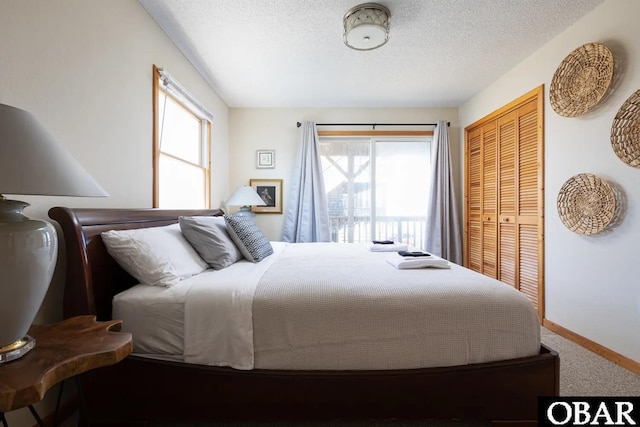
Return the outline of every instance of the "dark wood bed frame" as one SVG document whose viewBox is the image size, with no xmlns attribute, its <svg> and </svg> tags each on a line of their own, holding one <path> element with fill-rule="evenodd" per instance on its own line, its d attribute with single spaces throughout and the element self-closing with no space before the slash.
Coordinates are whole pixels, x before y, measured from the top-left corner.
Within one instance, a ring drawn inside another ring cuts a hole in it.
<svg viewBox="0 0 640 427">
<path fill-rule="evenodd" d="M 451 419 L 488 420 L 499 423 L 536 425 L 538 396 L 557 396 L 559 392 L 559 355 L 543 345 L 538 356 L 488 363 L 442 368 L 378 371 L 278 371 L 260 370 L 242 371 L 233 369 L 155 360 L 137 356 L 129 356 L 119 364 L 85 373 L 80 378 L 83 407 L 81 424 L 143 425 L 156 421 L 185 420 L 231 420 L 410 419 Z M 101 232 L 113 229 L 129 229 L 167 225 L 176 222 L 179 215 L 222 215 L 220 210 L 94 209 L 75 209 L 53 207 L 48 215 L 60 225 L 66 247 L 66 282 L 64 294 L 64 318 L 90 314 L 101 320 L 111 319 L 111 301 L 113 296 L 137 283 L 108 255 L 100 236 Z"/>
</svg>

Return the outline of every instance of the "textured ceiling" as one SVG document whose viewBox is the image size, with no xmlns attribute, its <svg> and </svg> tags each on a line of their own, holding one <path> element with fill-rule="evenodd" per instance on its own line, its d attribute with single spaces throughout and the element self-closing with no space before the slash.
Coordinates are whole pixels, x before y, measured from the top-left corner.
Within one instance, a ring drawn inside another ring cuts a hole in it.
<svg viewBox="0 0 640 427">
<path fill-rule="evenodd" d="M 373 51 L 354 51 L 343 44 L 343 15 L 359 2 L 351 0 L 138 0 L 230 107 L 457 107 L 481 90 L 600 4 L 603 0 L 395 0 L 378 1 L 391 10 L 391 35 L 387 44 Z"/>
</svg>

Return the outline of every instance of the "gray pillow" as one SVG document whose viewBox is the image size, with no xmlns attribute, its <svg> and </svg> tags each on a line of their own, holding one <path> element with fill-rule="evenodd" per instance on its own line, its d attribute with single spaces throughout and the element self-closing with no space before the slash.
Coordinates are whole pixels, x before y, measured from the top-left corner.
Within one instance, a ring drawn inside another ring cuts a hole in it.
<svg viewBox="0 0 640 427">
<path fill-rule="evenodd" d="M 224 216 L 229 234 L 240 250 L 246 259 L 254 263 L 262 260 L 273 253 L 273 249 L 269 241 L 255 224 L 252 218 L 248 218 L 240 216 L 228 215 L 225 214 Z"/>
<path fill-rule="evenodd" d="M 232 239 L 227 231 L 226 223 L 224 217 L 205 217 L 207 216 L 187 217 L 183 216 L 179 218 L 180 229 L 185 238 L 193 247 L 207 264 L 215 270 L 223 269 L 242 259 L 243 255 Z"/>
</svg>

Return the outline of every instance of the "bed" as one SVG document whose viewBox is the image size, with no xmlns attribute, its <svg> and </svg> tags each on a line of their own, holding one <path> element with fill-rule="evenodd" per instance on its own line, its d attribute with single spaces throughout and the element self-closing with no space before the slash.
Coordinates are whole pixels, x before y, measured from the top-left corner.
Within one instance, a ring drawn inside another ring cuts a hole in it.
<svg viewBox="0 0 640 427">
<path fill-rule="evenodd" d="M 259 363 L 246 369 L 209 365 L 135 354 L 114 366 L 86 373 L 81 378 L 82 422 L 120 425 L 172 420 L 190 420 L 373 419 L 471 419 L 536 425 L 538 396 L 557 396 L 559 392 L 559 355 L 541 344 L 539 350 L 528 356 L 450 366 L 372 369 L 336 369 L 335 365 L 322 369 L 272 369 L 270 364 Z M 165 226 L 176 223 L 180 216 L 221 216 L 221 210 L 93 209 L 74 209 L 54 207 L 48 215 L 60 225 L 66 248 L 66 282 L 64 294 L 64 316 L 95 315 L 99 321 L 111 319 L 114 296 L 125 294 L 139 284 L 108 254 L 100 233 L 110 230 L 123 230 Z"/>
</svg>

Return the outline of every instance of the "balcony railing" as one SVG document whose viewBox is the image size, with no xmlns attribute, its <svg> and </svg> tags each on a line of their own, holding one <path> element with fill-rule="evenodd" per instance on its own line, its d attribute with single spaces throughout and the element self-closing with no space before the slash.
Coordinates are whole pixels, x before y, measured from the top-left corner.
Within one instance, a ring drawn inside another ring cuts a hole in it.
<svg viewBox="0 0 640 427">
<path fill-rule="evenodd" d="M 372 235 L 372 222 L 370 216 L 354 216 L 350 218 L 347 216 L 333 216 L 329 218 L 331 238 L 332 242 L 352 242 L 361 243 L 370 242 L 375 239 L 378 240 L 392 240 L 399 243 L 404 243 L 419 249 L 423 249 L 426 224 L 426 218 L 419 216 L 377 216 L 375 222 Z"/>
</svg>

